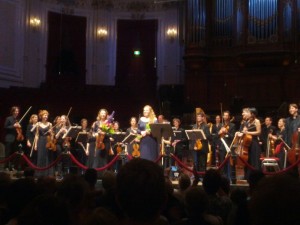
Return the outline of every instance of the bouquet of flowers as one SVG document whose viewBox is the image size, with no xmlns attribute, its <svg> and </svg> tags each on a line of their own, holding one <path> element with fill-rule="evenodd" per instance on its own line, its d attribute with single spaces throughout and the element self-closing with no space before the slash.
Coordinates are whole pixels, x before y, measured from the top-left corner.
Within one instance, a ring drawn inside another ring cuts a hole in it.
<svg viewBox="0 0 300 225">
<path fill-rule="evenodd" d="M 113 124 L 111 123 L 104 123 L 103 125 L 102 123 L 101 129 L 102 131 L 108 134 L 114 134 Z"/>
<path fill-rule="evenodd" d="M 105 123 L 100 127 L 102 131 L 108 134 L 113 134 L 115 133 L 113 127 L 113 117 L 115 112 L 113 111 L 111 115 L 109 115 Z"/>
</svg>

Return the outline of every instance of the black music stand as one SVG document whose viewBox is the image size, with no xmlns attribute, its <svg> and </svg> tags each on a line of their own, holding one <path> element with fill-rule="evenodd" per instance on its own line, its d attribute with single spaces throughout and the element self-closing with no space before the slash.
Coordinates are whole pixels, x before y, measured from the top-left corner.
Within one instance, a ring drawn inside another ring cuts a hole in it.
<svg viewBox="0 0 300 225">
<path fill-rule="evenodd" d="M 68 137 L 73 139 L 77 137 L 78 133 L 81 131 L 82 127 L 80 126 L 71 126 L 63 136 L 62 138 L 64 139 L 64 138 Z"/>
<path fill-rule="evenodd" d="M 112 134 L 112 138 L 113 138 L 115 143 L 118 143 L 123 142 L 124 138 L 125 138 L 126 134 L 125 132 L 120 132 Z"/>
<path fill-rule="evenodd" d="M 189 139 L 187 140 L 192 140 L 194 141 L 199 139 L 202 140 L 206 140 L 206 137 L 202 129 L 196 129 L 192 130 L 185 130 L 187 138 Z"/>
<path fill-rule="evenodd" d="M 78 132 L 77 136 L 75 140 L 76 143 L 81 142 L 82 143 L 86 143 L 88 140 L 88 133 L 86 132 Z"/>
<path fill-rule="evenodd" d="M 136 139 L 137 135 L 134 134 L 130 134 L 124 138 L 121 142 L 124 144 L 130 144 Z"/>
<path fill-rule="evenodd" d="M 161 124 L 155 123 L 157 124 L 150 124 L 151 133 L 154 138 L 156 138 L 157 142 L 160 143 L 162 138 L 162 136 L 165 140 L 170 138 L 174 136 L 173 130 L 170 124 Z"/>
<path fill-rule="evenodd" d="M 151 133 L 154 138 L 156 138 L 157 142 L 160 143 L 162 148 L 161 153 L 163 157 L 162 158 L 162 165 L 165 169 L 171 164 L 169 155 L 170 151 L 165 151 L 164 144 L 164 140 L 172 139 L 170 138 L 174 137 L 174 135 L 173 130 L 170 124 L 161 124 L 158 123 L 154 124 L 150 124 Z"/>
</svg>

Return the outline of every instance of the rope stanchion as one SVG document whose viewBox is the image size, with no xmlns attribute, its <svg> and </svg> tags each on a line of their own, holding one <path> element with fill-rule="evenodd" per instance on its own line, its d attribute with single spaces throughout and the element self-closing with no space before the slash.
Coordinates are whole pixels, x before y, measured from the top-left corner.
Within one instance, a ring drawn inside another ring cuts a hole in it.
<svg viewBox="0 0 300 225">
<path fill-rule="evenodd" d="M 41 171 L 47 170 L 54 166 L 61 160 L 62 156 L 62 154 L 59 155 L 56 160 L 49 164 L 48 166 L 44 167 L 39 167 L 33 164 L 28 157 L 24 154 L 22 154 L 22 156 L 23 158 L 30 167 L 36 170 Z"/>
<path fill-rule="evenodd" d="M 19 153 L 17 152 L 15 152 L 8 157 L 2 160 L 0 160 L 0 164 L 5 163 L 15 158 Z"/>
</svg>

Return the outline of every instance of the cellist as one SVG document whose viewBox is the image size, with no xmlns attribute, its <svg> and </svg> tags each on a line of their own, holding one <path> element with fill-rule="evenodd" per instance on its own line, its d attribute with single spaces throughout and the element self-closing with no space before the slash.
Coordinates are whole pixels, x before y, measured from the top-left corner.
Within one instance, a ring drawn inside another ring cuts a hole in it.
<svg viewBox="0 0 300 225">
<path fill-rule="evenodd" d="M 299 155 L 299 148 L 300 142 L 299 144 L 300 136 L 299 138 L 300 126 L 300 116 L 298 110 L 298 105 L 292 102 L 289 106 L 289 111 L 290 115 L 291 116 L 286 119 L 286 138 L 285 143 L 286 141 L 287 145 L 291 147 L 291 150 L 288 151 L 288 162 L 291 164 L 295 163 L 298 159 Z M 297 167 L 294 167 L 298 174 L 299 173 L 297 169 Z"/>
<path fill-rule="evenodd" d="M 289 106 L 289 111 L 290 115 L 287 119 L 286 117 L 286 143 L 290 146 L 292 146 L 292 138 L 294 133 L 296 132 L 300 132 L 299 127 L 300 129 L 300 116 L 298 113 L 298 108 L 297 104 L 293 103 L 292 102 Z"/>
<path fill-rule="evenodd" d="M 250 144 L 248 148 L 248 163 L 255 168 L 255 169 L 260 170 L 261 166 L 260 160 L 261 152 L 261 148 L 259 144 L 259 140 L 258 138 L 261 133 L 261 124 L 259 120 L 257 118 L 257 112 L 256 108 L 244 108 L 242 113 L 243 119 L 245 122 L 241 125 L 240 132 L 238 132 L 237 136 L 243 136 L 243 134 L 245 139 L 248 136 L 251 140 Z M 245 176 L 246 180 L 249 176 L 249 171 L 246 166 L 245 168 Z M 245 144 L 248 140 L 244 140 Z"/>
<path fill-rule="evenodd" d="M 227 150 L 223 141 L 224 141 L 229 147 L 234 137 L 236 131 L 235 124 L 230 121 L 230 113 L 227 109 L 226 111 L 222 112 L 222 121 L 221 126 L 217 134 L 218 134 L 218 140 L 217 145 L 219 145 L 219 160 L 221 164 L 224 161 L 227 154 Z M 224 164 L 223 170 L 224 174 L 229 178 L 230 178 L 231 172 L 230 167 L 228 162 L 225 166 Z M 223 140 L 222 142 L 221 137 Z"/>
</svg>

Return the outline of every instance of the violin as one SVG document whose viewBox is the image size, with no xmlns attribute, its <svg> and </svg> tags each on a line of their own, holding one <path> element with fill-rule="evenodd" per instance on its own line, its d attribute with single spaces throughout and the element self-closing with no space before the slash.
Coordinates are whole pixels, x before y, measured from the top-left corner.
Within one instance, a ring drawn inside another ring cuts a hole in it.
<svg viewBox="0 0 300 225">
<path fill-rule="evenodd" d="M 122 148 L 121 144 L 117 144 L 116 150 L 118 154 L 121 154 L 123 149 Z"/>
<path fill-rule="evenodd" d="M 56 139 L 52 136 L 54 135 L 47 135 L 47 139 L 46 148 L 50 150 L 55 151 L 57 150 L 56 143 Z"/>
<path fill-rule="evenodd" d="M 200 139 L 196 139 L 194 147 L 194 151 L 195 149 L 197 151 L 202 150 L 203 145 L 202 144 L 201 140 Z"/>
<path fill-rule="evenodd" d="M 98 136 L 96 138 L 96 148 L 100 150 L 104 150 L 105 148 L 105 144 L 103 142 L 105 135 L 106 134 L 98 133 Z"/>
<path fill-rule="evenodd" d="M 70 148 L 70 144 L 71 146 L 70 142 L 71 138 L 69 137 L 65 137 L 64 142 L 63 140 L 63 145 L 61 145 L 65 148 Z"/>
<path fill-rule="evenodd" d="M 24 137 L 22 133 L 22 128 L 20 127 L 16 127 L 17 137 L 16 135 L 16 140 L 21 142 L 22 141 L 24 140 Z"/>
<path fill-rule="evenodd" d="M 288 151 L 287 156 L 288 162 L 291 164 L 297 163 L 296 162 L 298 158 L 299 153 L 300 139 L 300 132 L 296 131 L 296 133 L 295 131 L 292 137 L 292 148 Z"/>
<path fill-rule="evenodd" d="M 137 142 L 133 143 L 133 147 L 132 145 L 133 149 L 132 156 L 136 158 L 139 157 L 140 157 L 140 152 L 139 148 L 140 148 L 139 144 Z"/>
</svg>

